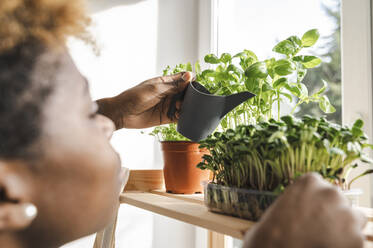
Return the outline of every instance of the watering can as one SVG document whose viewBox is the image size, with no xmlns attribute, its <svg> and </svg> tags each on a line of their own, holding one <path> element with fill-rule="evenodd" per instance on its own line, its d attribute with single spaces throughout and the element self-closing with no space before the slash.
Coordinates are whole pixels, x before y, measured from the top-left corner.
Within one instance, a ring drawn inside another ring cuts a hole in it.
<svg viewBox="0 0 373 248">
<path fill-rule="evenodd" d="M 191 82 L 188 86 L 185 92 L 183 103 L 180 110 L 180 115 L 177 126 L 177 131 L 191 140 L 197 142 L 205 138 L 215 130 L 225 115 L 239 105 L 249 99 L 256 95 L 249 92 L 242 92 L 226 96 L 213 95 L 203 86 L 197 82 Z"/>
</svg>

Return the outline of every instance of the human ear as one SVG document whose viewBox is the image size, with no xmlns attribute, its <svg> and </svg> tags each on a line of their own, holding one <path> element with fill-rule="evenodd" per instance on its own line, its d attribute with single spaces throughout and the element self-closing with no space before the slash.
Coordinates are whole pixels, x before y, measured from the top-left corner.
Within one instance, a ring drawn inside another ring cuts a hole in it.
<svg viewBox="0 0 373 248">
<path fill-rule="evenodd" d="M 23 167 L 28 166 L 24 164 L 0 161 L 0 231 L 8 231 L 21 230 L 27 228 L 35 218 L 37 214 L 37 207 L 30 202 L 30 186 L 28 178 L 30 177 L 27 173 L 28 170 Z"/>
</svg>

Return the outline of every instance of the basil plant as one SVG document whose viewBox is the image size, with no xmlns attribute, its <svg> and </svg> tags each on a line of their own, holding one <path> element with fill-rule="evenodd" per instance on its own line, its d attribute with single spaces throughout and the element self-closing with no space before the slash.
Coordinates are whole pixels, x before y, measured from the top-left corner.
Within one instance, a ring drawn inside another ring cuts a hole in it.
<svg viewBox="0 0 373 248">
<path fill-rule="evenodd" d="M 331 113 L 335 112 L 335 108 L 330 103 L 328 98 L 325 94 L 328 84 L 324 81 L 320 83 L 320 88 L 317 92 L 311 93 L 309 92 L 305 82 L 303 80 L 308 70 L 317 66 L 322 62 L 320 58 L 312 55 L 308 55 L 301 53 L 304 48 L 312 47 L 317 41 L 319 37 L 319 32 L 315 29 L 307 31 L 301 38 L 296 36 L 292 36 L 278 43 L 272 50 L 281 56 L 278 58 L 273 57 L 265 60 L 259 60 L 255 53 L 246 49 L 239 53 L 234 55 L 228 53 L 224 53 L 219 57 L 213 54 L 209 54 L 204 57 L 204 61 L 212 67 L 203 71 L 198 61 L 192 67 L 192 63 L 180 64 L 172 68 L 168 66 L 163 72 L 164 75 L 174 74 L 183 71 L 193 71 L 196 75 L 196 80 L 207 88 L 212 94 L 223 95 L 228 95 L 241 92 L 246 91 L 256 94 L 256 96 L 241 104 L 225 116 L 221 122 L 218 130 L 225 130 L 236 127 L 243 124 L 254 124 L 260 121 L 267 120 L 274 118 L 274 109 L 278 109 L 276 117 L 279 121 L 282 103 L 286 99 L 293 104 L 292 115 L 301 104 L 314 102 L 318 103 L 322 111 L 326 113 Z M 165 126 L 154 130 L 159 134 L 164 133 L 164 134 L 176 131 L 174 126 Z"/>
</svg>

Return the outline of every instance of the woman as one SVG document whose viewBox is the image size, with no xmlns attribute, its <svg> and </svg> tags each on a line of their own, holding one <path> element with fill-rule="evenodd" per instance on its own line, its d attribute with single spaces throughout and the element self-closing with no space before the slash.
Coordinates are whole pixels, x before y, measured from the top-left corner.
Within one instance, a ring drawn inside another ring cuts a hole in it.
<svg viewBox="0 0 373 248">
<path fill-rule="evenodd" d="M 119 157 L 108 143 L 114 129 L 127 128 L 142 128 L 171 122 L 180 106 L 180 101 L 176 105 L 176 113 L 169 113 L 172 97 L 185 88 L 192 79 L 191 73 L 181 73 L 176 75 L 151 79 L 117 96 L 92 103 L 85 78 L 77 70 L 65 47 L 66 37 L 74 36 L 89 40 L 85 29 L 89 22 L 82 9 L 80 1 L 24 0 L 0 1 L 0 247 L 56 247 L 78 238 L 101 230 L 113 220 L 118 206 L 118 196 L 125 175 L 121 173 Z M 322 244 L 324 233 L 337 240 L 350 240 L 354 246 L 317 246 L 322 247 L 360 247 L 362 240 L 360 230 L 362 221 L 347 205 L 337 191 L 314 176 L 308 175 L 291 188 L 247 237 L 246 247 L 307 247 L 290 245 L 289 239 L 311 245 Z M 294 226 L 303 226 L 305 233 L 313 227 L 311 235 L 297 235 L 297 231 L 284 233 L 281 227 Z M 335 227 L 347 220 L 350 228 L 344 230 L 344 239 L 336 236 Z M 325 211 L 325 197 L 334 199 L 330 204 L 331 211 Z M 301 192 L 305 192 L 300 199 L 304 208 L 300 210 L 298 201 L 292 200 Z M 318 211 L 323 220 L 315 221 L 309 215 Z M 326 224 L 325 219 L 334 221 Z M 277 218 L 283 210 L 282 218 Z M 311 204 L 315 198 L 320 200 Z"/>
</svg>

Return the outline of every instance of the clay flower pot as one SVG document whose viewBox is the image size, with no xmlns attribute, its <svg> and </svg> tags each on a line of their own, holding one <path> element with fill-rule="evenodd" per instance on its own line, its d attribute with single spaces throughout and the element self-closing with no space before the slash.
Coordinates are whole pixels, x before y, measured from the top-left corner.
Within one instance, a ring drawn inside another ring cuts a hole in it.
<svg viewBox="0 0 373 248">
<path fill-rule="evenodd" d="M 186 141 L 162 141 L 161 145 L 164 161 L 164 170 L 163 168 L 166 190 L 168 192 L 178 194 L 187 194 L 202 193 L 203 191 L 202 181 L 207 181 L 210 175 L 209 171 L 199 169 L 195 166 L 202 161 L 203 154 L 208 154 L 207 150 L 199 148 L 199 144 L 197 143 Z"/>
</svg>

